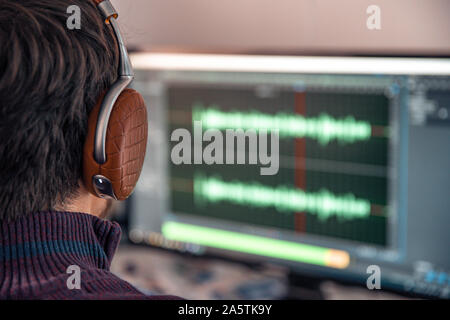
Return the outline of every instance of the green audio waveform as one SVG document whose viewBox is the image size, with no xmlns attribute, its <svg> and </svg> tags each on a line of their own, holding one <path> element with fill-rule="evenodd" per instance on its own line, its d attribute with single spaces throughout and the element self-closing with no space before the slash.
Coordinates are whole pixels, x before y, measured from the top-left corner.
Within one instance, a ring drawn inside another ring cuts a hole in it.
<svg viewBox="0 0 450 320">
<path fill-rule="evenodd" d="M 306 212 L 317 215 L 320 220 L 325 220 L 335 215 L 339 220 L 348 220 L 362 218 L 367 218 L 370 214 L 371 205 L 369 201 L 365 199 L 358 199 L 353 194 L 335 195 L 325 189 L 318 192 L 309 192 L 296 188 L 290 188 L 283 186 L 274 187 L 266 186 L 256 182 L 248 183 L 244 183 L 237 181 L 227 182 L 222 180 L 218 177 L 206 177 L 202 175 L 196 175 L 194 178 L 194 193 L 195 201 L 199 204 L 207 202 L 216 203 L 214 202 L 225 201 L 235 204 L 249 206 L 258 208 L 275 207 L 278 211 L 301 212 Z"/>
<path fill-rule="evenodd" d="M 262 129 L 271 130 L 279 130 L 280 138 L 309 138 L 316 139 L 320 144 L 325 145 L 334 139 L 341 143 L 351 143 L 359 141 L 366 141 L 370 139 L 372 131 L 370 123 L 366 121 L 358 121 L 352 116 L 348 116 L 344 118 L 336 119 L 327 114 L 323 113 L 317 117 L 306 117 L 296 114 L 283 113 L 269 114 L 256 111 L 243 112 L 239 111 L 223 111 L 219 109 L 217 105 L 212 105 L 206 108 L 200 103 L 195 103 L 193 107 L 192 121 L 202 121 L 202 125 L 208 129 L 241 129 L 245 130 L 250 129 L 258 130 Z"/>
</svg>

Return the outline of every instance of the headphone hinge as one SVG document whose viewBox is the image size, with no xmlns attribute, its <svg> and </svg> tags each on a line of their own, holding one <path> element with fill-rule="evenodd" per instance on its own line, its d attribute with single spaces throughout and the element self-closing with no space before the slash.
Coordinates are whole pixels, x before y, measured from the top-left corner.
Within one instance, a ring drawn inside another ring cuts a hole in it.
<svg viewBox="0 0 450 320">
<path fill-rule="evenodd" d="M 98 4 L 98 7 L 105 19 L 105 22 L 108 23 L 110 22 L 111 18 L 117 19 L 118 18 L 118 14 L 117 12 L 109 0 L 105 0 Z"/>
</svg>

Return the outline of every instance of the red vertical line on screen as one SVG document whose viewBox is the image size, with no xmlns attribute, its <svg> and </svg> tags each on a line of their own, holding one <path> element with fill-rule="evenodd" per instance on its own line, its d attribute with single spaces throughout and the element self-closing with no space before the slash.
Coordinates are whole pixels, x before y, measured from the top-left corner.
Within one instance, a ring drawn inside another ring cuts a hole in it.
<svg viewBox="0 0 450 320">
<path fill-rule="evenodd" d="M 385 137 L 387 136 L 386 127 L 382 126 L 380 126 L 372 125 L 371 135 L 374 137 Z"/>
<path fill-rule="evenodd" d="M 306 189 L 306 174 L 305 167 L 306 147 L 306 143 L 305 138 L 296 138 L 294 143 L 295 153 L 295 184 L 297 188 L 304 190 Z M 306 93 L 302 92 L 303 93 L 295 93 L 295 113 L 304 116 L 306 115 Z M 294 217 L 295 225 L 295 231 L 300 232 L 306 232 L 306 212 L 297 212 Z"/>
</svg>

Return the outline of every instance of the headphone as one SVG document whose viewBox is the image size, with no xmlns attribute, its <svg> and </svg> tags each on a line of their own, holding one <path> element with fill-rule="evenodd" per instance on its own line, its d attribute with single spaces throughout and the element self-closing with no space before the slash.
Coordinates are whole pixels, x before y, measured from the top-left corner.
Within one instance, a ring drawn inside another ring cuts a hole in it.
<svg viewBox="0 0 450 320">
<path fill-rule="evenodd" d="M 117 79 L 105 94 L 102 94 L 98 102 L 89 115 L 87 137 L 84 145 L 83 166 L 83 180 L 86 187 L 91 193 L 101 198 L 111 198 L 117 200 L 123 200 L 129 197 L 135 187 L 141 173 L 146 152 L 148 129 L 147 111 L 144 100 L 141 94 L 134 90 L 126 88 L 134 78 L 134 72 L 117 22 L 118 14 L 109 0 L 92 0 L 103 16 L 106 24 L 111 25 L 119 48 L 120 59 Z"/>
</svg>

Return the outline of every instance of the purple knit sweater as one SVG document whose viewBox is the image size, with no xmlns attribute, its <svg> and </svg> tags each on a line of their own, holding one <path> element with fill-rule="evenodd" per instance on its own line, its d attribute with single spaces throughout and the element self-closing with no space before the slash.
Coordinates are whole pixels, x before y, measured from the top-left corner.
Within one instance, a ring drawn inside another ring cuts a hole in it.
<svg viewBox="0 0 450 320">
<path fill-rule="evenodd" d="M 112 274 L 109 270 L 110 264 L 120 239 L 121 231 L 118 224 L 100 219 L 92 215 L 81 213 L 57 212 L 39 212 L 22 217 L 11 223 L 0 222 L 0 299 L 172 299 L 177 297 L 165 296 L 146 296 L 125 281 Z M 80 272 L 80 289 L 70 289 L 67 284 L 70 276 L 75 275 L 68 266 L 75 266 Z"/>
</svg>

